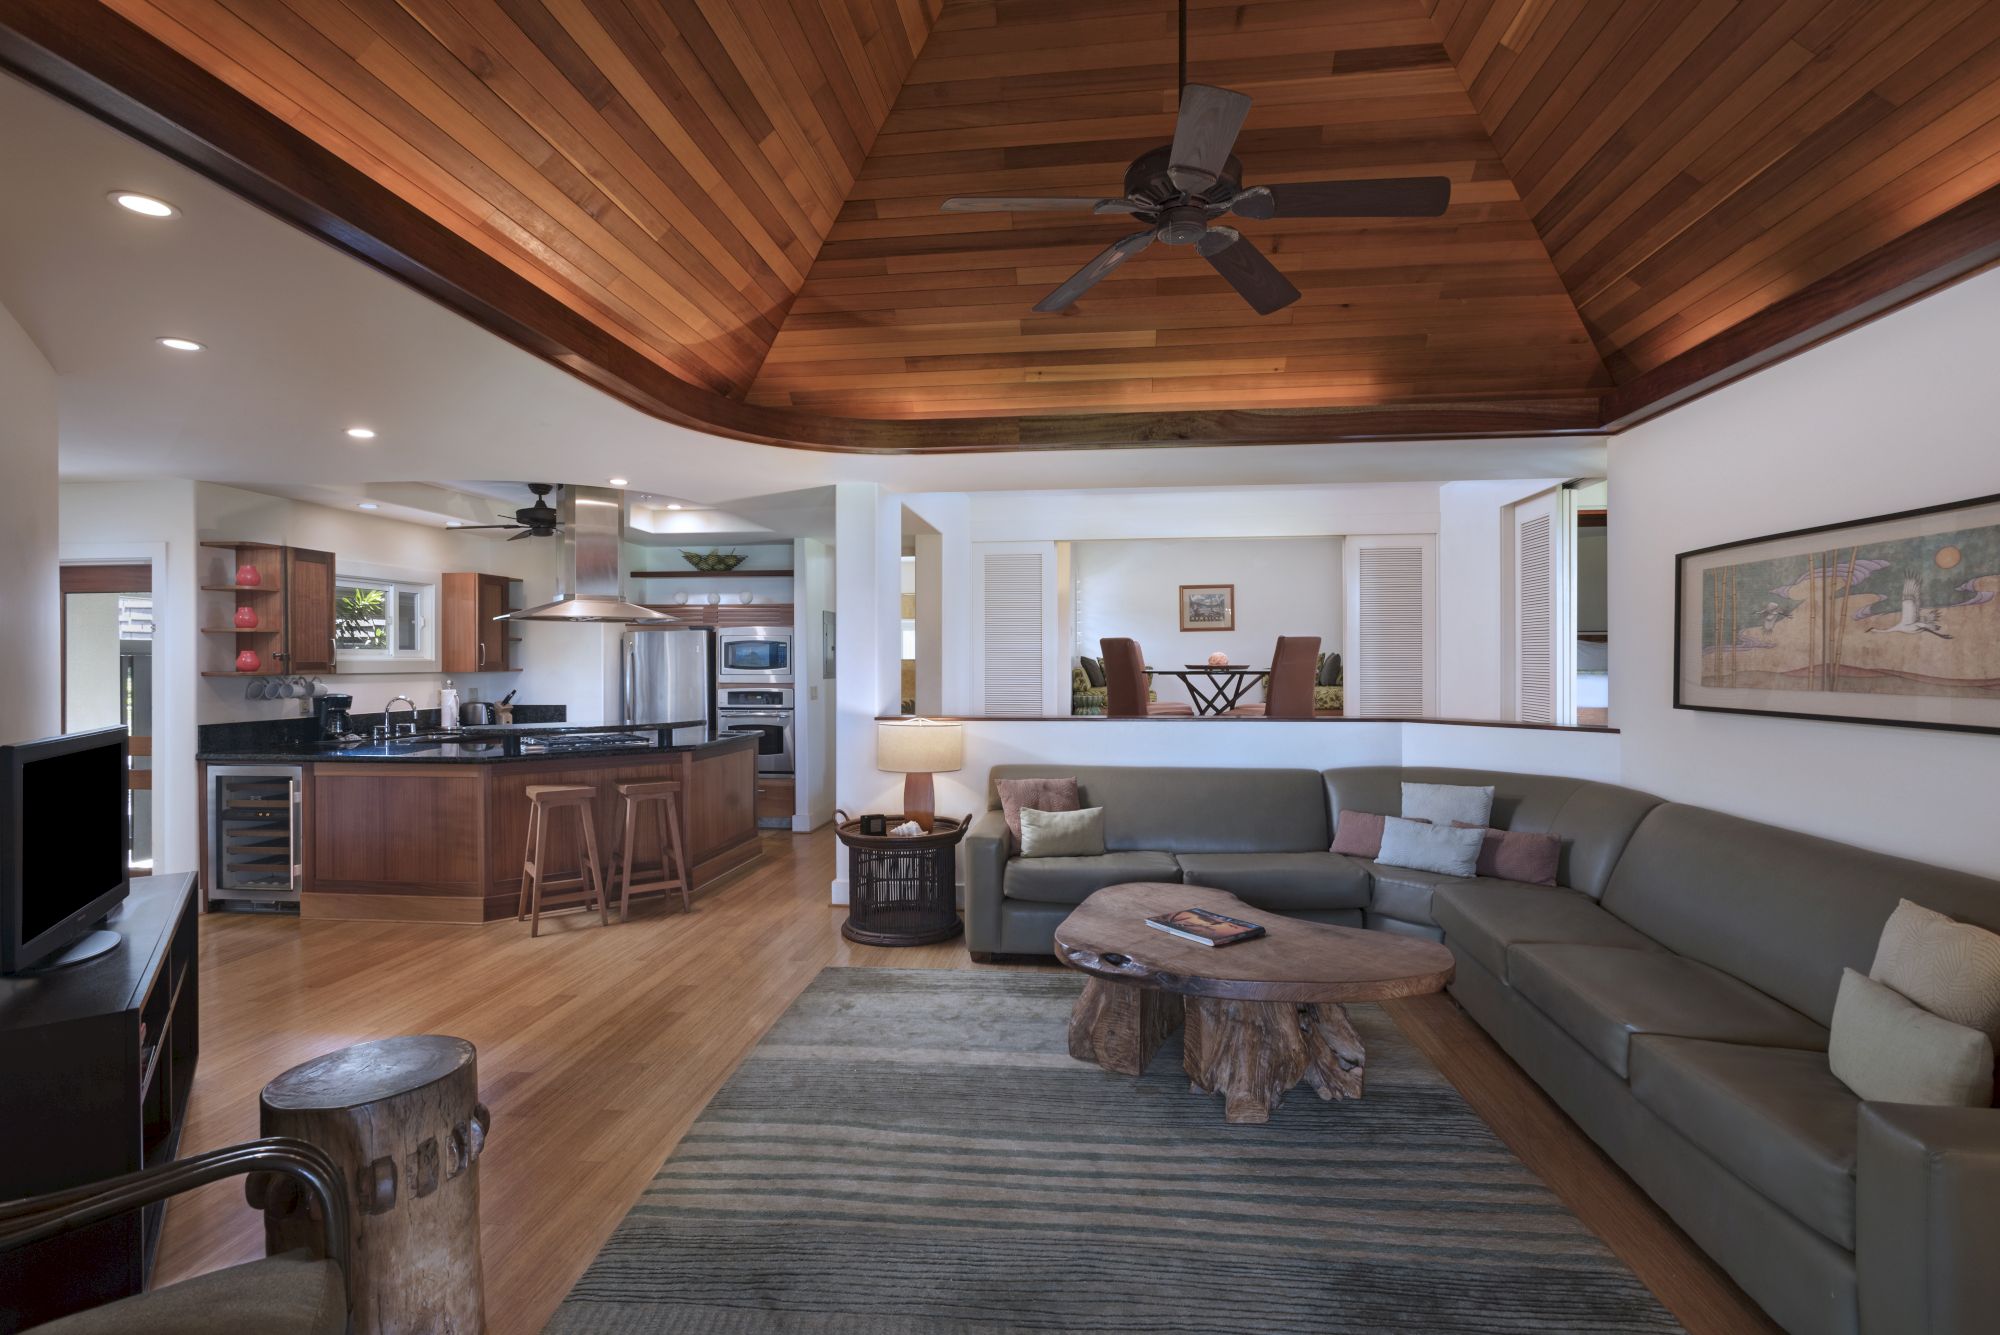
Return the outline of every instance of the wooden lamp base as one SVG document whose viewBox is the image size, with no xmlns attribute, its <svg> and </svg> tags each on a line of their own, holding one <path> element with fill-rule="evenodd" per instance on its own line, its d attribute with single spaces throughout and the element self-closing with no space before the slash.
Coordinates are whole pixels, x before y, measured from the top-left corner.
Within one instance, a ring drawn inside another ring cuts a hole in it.
<svg viewBox="0 0 2000 1335">
<path fill-rule="evenodd" d="M 905 776 L 904 787 L 903 814 L 905 818 L 915 822 L 927 833 L 933 831 L 935 816 L 935 803 L 933 777 L 930 773 L 909 772 Z"/>
</svg>

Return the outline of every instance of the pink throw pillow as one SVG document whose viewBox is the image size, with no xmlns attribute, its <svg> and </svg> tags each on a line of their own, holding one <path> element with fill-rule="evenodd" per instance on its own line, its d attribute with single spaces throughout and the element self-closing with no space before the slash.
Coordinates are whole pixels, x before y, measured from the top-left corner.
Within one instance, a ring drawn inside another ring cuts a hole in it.
<svg viewBox="0 0 2000 1335">
<path fill-rule="evenodd" d="M 1057 778 L 1002 779 L 996 781 L 1005 820 L 1010 832 L 1010 851 L 1017 854 L 1021 848 L 1020 812 L 1023 808 L 1051 812 L 1075 811 L 1080 809 L 1078 782 L 1075 777 Z"/>
<path fill-rule="evenodd" d="M 1330 851 L 1371 860 L 1378 856 L 1384 831 L 1385 816 L 1379 814 L 1344 810 L 1339 811 L 1335 837 Z M 1418 823 L 1430 823 L 1420 818 Z"/>
<path fill-rule="evenodd" d="M 1539 886 L 1556 886 L 1561 847 L 1561 839 L 1553 834 L 1486 828 L 1475 871 L 1479 877 L 1503 879 Z M 1468 828 L 1467 822 L 1453 822 L 1457 827 Z"/>
</svg>

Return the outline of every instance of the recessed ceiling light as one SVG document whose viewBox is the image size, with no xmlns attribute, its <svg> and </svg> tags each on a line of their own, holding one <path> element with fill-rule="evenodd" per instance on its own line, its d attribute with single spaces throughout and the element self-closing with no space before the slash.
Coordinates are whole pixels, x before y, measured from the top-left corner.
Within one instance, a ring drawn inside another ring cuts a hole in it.
<svg viewBox="0 0 2000 1335">
<path fill-rule="evenodd" d="M 114 191 L 108 196 L 111 201 L 130 212 L 153 218 L 169 218 L 177 215 L 179 211 L 170 203 L 152 196 L 128 191 Z"/>
<path fill-rule="evenodd" d="M 677 502 L 671 502 L 667 504 L 666 508 L 670 510 L 680 510 L 683 508 L 681 504 Z"/>
<path fill-rule="evenodd" d="M 455 520 L 448 520 L 445 527 L 452 528 L 457 528 L 463 526 L 463 521 Z"/>
<path fill-rule="evenodd" d="M 615 487 L 624 487 L 628 485 L 628 479 L 621 477 L 612 477 L 608 479 L 608 483 Z"/>
<path fill-rule="evenodd" d="M 351 438 L 359 440 L 367 440 L 374 439 L 377 433 L 371 428 L 358 426 L 347 428 L 345 434 Z"/>
<path fill-rule="evenodd" d="M 358 509 L 373 511 L 379 508 L 378 503 L 370 501 L 358 502 Z"/>
<path fill-rule="evenodd" d="M 203 350 L 204 345 L 196 341 L 176 336 L 163 336 L 156 339 L 157 344 L 174 351 L 191 353 Z"/>
</svg>

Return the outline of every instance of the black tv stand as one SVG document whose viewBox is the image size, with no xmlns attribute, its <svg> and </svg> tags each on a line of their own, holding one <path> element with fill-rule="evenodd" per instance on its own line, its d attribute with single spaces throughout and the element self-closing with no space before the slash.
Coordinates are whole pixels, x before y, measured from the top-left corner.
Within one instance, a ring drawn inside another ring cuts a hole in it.
<svg viewBox="0 0 2000 1335">
<path fill-rule="evenodd" d="M 16 976 L 30 977 L 52 973 L 101 956 L 117 948 L 123 940 L 120 934 L 114 931 L 100 929 L 89 932 L 59 954 L 38 964 L 33 968 L 20 971 Z"/>
<path fill-rule="evenodd" d="M 198 1053 L 197 903 L 192 873 L 133 878 L 130 895 L 87 940 L 108 936 L 114 946 L 62 966 L 0 977 L 0 1165 L 0 1201 L 81 1186 L 168 1161 L 176 1155 Z M 164 1208 L 156 1205 L 52 1241 L 0 1255 L 0 1335 L 144 1290 L 156 1251 Z"/>
</svg>

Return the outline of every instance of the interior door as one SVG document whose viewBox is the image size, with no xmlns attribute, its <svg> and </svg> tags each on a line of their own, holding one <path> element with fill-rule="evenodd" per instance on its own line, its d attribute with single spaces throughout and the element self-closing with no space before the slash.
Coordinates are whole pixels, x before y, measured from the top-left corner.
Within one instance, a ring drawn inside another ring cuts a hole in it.
<svg viewBox="0 0 2000 1335">
<path fill-rule="evenodd" d="M 333 672 L 335 668 L 335 554 L 307 549 L 286 548 L 284 561 L 285 641 L 283 670 L 288 673 Z"/>
<path fill-rule="evenodd" d="M 1345 711 L 1348 715 L 1404 718 L 1434 716 L 1436 693 L 1436 542 L 1434 534 L 1357 536 L 1345 539 L 1343 550 L 1345 598 Z"/>
<path fill-rule="evenodd" d="M 1566 503 L 1573 493 L 1558 487 L 1512 506 L 1514 627 L 1513 668 L 1515 718 L 1522 723 L 1574 724 L 1574 651 L 1573 552 L 1569 538 L 1572 522 Z"/>
<path fill-rule="evenodd" d="M 59 652 L 61 657 L 61 722 L 64 733 L 124 725 L 130 736 L 128 781 L 131 842 L 127 860 L 134 869 L 149 870 L 153 862 L 153 611 L 150 564 L 64 564 L 60 570 L 62 609 Z"/>
<path fill-rule="evenodd" d="M 1068 675 L 1057 629 L 1056 550 L 1053 542 L 975 543 L 973 697 L 987 715 L 1050 716 L 1066 713 L 1062 697 L 1067 695 Z"/>
</svg>

